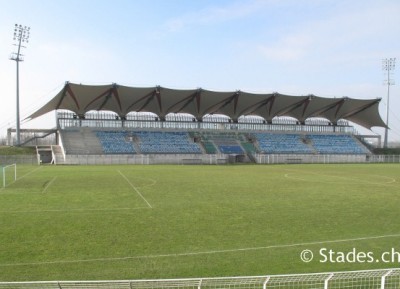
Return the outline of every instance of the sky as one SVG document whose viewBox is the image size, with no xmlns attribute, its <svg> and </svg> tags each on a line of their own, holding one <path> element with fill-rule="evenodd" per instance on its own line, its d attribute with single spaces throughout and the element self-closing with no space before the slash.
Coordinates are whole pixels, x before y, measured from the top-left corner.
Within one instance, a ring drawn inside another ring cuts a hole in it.
<svg viewBox="0 0 400 289">
<path fill-rule="evenodd" d="M 239 90 L 256 93 L 278 92 L 283 94 L 300 95 L 312 94 L 323 97 L 344 97 L 367 99 L 382 98 L 379 109 L 382 117 L 386 122 L 387 98 L 386 75 L 382 69 L 382 59 L 398 57 L 397 66 L 391 77 L 397 84 L 390 86 L 389 141 L 400 141 L 400 73 L 400 1 L 396 0 L 230 0 L 36 0 L 0 1 L 0 85 L 2 89 L 0 105 L 0 137 L 5 135 L 7 127 L 15 127 L 16 103 L 16 62 L 9 59 L 11 53 L 16 51 L 13 39 L 14 24 L 30 26 L 30 38 L 23 51 L 24 61 L 20 63 L 20 108 L 22 120 L 53 98 L 62 88 L 66 81 L 85 84 L 105 84 L 116 83 L 129 86 L 161 86 L 180 89 L 201 88 L 220 91 Z M 55 128 L 55 113 L 50 113 L 42 117 L 22 124 L 20 128 Z M 371 131 L 356 127 L 362 133 L 383 135 L 384 129 L 375 127 Z"/>
</svg>

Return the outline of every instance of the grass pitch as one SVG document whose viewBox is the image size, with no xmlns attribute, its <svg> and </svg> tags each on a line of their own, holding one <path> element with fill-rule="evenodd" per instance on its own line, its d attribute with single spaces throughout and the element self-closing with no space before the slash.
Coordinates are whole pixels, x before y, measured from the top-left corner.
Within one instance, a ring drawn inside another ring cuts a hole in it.
<svg viewBox="0 0 400 289">
<path fill-rule="evenodd" d="M 324 248 L 338 252 L 372 252 L 376 258 L 383 252 L 393 249 L 400 253 L 400 166 L 395 164 L 347 165 L 196 166 L 18 166 L 18 180 L 0 189 L 0 281 L 128 279 L 173 278 L 278 274 L 398 267 L 400 260 L 392 258 L 389 262 L 349 259 L 342 263 L 340 258 L 323 263 L 318 251 Z M 314 253 L 314 260 L 305 264 L 299 255 L 307 248 Z"/>
</svg>

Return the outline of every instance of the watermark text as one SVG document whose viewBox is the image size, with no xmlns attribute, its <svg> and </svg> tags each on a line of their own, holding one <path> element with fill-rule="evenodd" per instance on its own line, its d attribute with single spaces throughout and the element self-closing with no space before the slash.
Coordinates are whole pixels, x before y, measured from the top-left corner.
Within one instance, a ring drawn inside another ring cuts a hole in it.
<svg viewBox="0 0 400 289">
<path fill-rule="evenodd" d="M 300 254 L 300 258 L 303 262 L 308 263 L 312 261 L 317 261 L 321 263 L 387 263 L 400 263 L 400 251 L 393 248 L 380 254 L 376 254 L 371 251 L 367 251 L 357 250 L 355 247 L 348 251 L 344 251 L 336 250 L 328 248 L 322 248 L 317 251 L 313 251 L 308 249 L 303 250 Z"/>
</svg>

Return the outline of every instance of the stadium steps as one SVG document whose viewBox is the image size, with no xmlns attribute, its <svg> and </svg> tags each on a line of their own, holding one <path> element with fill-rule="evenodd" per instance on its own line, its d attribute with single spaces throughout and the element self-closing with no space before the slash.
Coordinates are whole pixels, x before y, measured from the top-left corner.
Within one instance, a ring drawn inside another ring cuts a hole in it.
<svg viewBox="0 0 400 289">
<path fill-rule="evenodd" d="M 48 164 L 53 163 L 53 159 L 51 146 L 49 145 L 44 145 L 40 146 L 36 146 L 36 150 L 38 162 L 40 164 Z"/>
<path fill-rule="evenodd" d="M 256 149 L 253 144 L 249 142 L 241 141 L 241 145 L 245 152 L 248 153 L 255 153 L 256 151 Z"/>
<path fill-rule="evenodd" d="M 137 154 L 141 154 L 140 145 L 140 139 L 136 137 L 132 137 L 132 142 L 134 149 L 135 150 Z"/>
<path fill-rule="evenodd" d="M 375 148 L 374 146 L 366 141 L 359 135 L 353 135 L 354 138 L 364 147 L 368 150 L 368 153 L 372 153 Z"/>
<path fill-rule="evenodd" d="M 318 152 L 314 146 L 313 145 L 312 140 L 310 140 L 308 136 L 304 134 L 304 135 L 301 136 L 301 141 L 306 145 L 307 145 L 310 150 L 311 153 L 314 154 L 318 154 Z"/>
<path fill-rule="evenodd" d="M 100 142 L 93 130 L 89 128 L 83 128 L 81 129 L 75 129 L 61 130 L 61 135 L 63 143 L 65 153 L 70 155 L 73 154 L 103 154 L 102 147 Z"/>
<path fill-rule="evenodd" d="M 219 153 L 232 154 L 248 154 L 248 152 L 253 153 L 255 152 L 255 148 L 252 144 L 248 142 L 246 137 L 243 133 L 233 132 L 211 131 L 205 131 L 203 132 L 198 132 L 192 133 L 192 136 L 201 140 L 201 142 L 207 154 L 215 154 Z"/>
<path fill-rule="evenodd" d="M 252 142 L 248 142 L 242 140 L 241 142 L 240 142 L 243 149 L 246 154 L 251 162 L 256 163 L 256 159 L 254 155 L 256 153 L 256 149 Z"/>
<path fill-rule="evenodd" d="M 202 145 L 203 144 L 207 154 L 215 154 L 219 153 L 218 149 L 217 148 L 213 142 L 208 140 L 204 141 L 202 141 Z"/>
<path fill-rule="evenodd" d="M 207 154 L 206 150 L 203 143 L 201 142 L 197 142 L 199 145 L 200 151 L 201 149 L 202 154 Z"/>
<path fill-rule="evenodd" d="M 369 154 L 371 154 L 371 150 L 369 145 L 367 144 L 369 143 L 365 143 L 360 139 L 354 135 L 352 135 L 352 137 L 357 145 L 366 153 Z"/>
<path fill-rule="evenodd" d="M 51 148 L 53 155 L 53 163 L 57 165 L 60 164 L 65 164 L 65 162 L 64 155 L 63 155 L 61 146 L 57 145 L 52 145 Z"/>
</svg>

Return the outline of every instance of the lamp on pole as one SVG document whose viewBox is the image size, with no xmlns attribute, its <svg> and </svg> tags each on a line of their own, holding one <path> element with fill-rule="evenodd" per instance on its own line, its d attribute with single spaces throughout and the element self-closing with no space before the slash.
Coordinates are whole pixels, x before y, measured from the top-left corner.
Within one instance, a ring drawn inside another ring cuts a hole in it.
<svg viewBox="0 0 400 289">
<path fill-rule="evenodd" d="M 30 34 L 30 27 L 15 24 L 13 40 L 16 42 L 14 44 L 17 48 L 17 52 L 12 52 L 10 59 L 16 61 L 16 145 L 19 146 L 20 144 L 20 123 L 19 102 L 19 62 L 23 61 L 23 56 L 21 53 L 21 48 L 27 48 L 21 44 L 25 43 L 24 42 L 28 43 L 29 38 Z"/>
<path fill-rule="evenodd" d="M 386 124 L 384 142 L 384 148 L 388 148 L 388 136 L 389 116 L 389 104 L 390 86 L 395 84 L 395 82 L 391 77 L 391 71 L 395 71 L 395 64 L 396 58 L 387 58 L 382 60 L 382 68 L 385 74 L 386 79 L 385 80 L 385 84 L 387 84 L 387 109 Z"/>
</svg>

